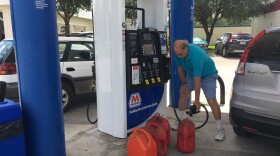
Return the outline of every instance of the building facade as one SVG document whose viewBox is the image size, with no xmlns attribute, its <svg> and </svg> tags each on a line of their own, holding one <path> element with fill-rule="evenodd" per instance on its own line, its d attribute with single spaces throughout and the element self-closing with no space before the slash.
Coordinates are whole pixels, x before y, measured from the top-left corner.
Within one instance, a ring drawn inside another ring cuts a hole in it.
<svg viewBox="0 0 280 156">
<path fill-rule="evenodd" d="M 11 38 L 13 37 L 11 19 L 11 14 L 10 9 L 9 0 L 0 0 L 0 35 L 1 37 L 3 31 L 6 38 Z M 89 13 L 87 13 L 83 12 L 78 15 L 76 15 L 71 18 L 70 25 L 70 32 L 93 31 L 92 17 L 91 15 L 93 14 Z M 57 23 L 58 33 L 60 34 L 64 32 L 64 22 L 62 18 L 57 13 Z"/>
<path fill-rule="evenodd" d="M 259 16 L 259 17 L 254 19 L 252 23 L 252 34 L 255 36 L 261 31 L 268 27 L 273 26 L 280 26 L 280 0 L 275 0 L 275 1 L 271 3 L 268 7 L 268 8 L 267 12 L 263 15 Z"/>
</svg>

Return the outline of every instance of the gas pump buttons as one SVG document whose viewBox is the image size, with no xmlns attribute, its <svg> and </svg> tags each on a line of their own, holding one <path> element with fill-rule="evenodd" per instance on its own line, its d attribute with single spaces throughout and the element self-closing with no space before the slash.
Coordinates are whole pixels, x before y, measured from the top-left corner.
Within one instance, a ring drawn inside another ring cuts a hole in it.
<svg viewBox="0 0 280 156">
<path fill-rule="evenodd" d="M 127 80 L 127 89 L 129 90 L 141 87 L 160 84 L 162 83 L 162 74 L 164 69 L 162 69 L 162 59 L 160 39 L 159 32 L 155 29 L 150 29 L 146 28 L 141 30 L 126 30 L 126 58 L 127 68 L 126 72 Z"/>
</svg>

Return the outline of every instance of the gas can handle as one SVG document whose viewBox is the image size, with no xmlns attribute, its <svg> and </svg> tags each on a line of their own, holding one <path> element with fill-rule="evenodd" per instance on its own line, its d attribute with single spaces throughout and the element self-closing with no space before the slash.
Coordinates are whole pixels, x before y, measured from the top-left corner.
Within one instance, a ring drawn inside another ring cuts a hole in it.
<svg viewBox="0 0 280 156">
<path fill-rule="evenodd" d="M 156 127 L 160 127 L 160 125 L 156 123 L 152 122 L 148 122 L 148 126 L 149 125 Z"/>
<path fill-rule="evenodd" d="M 142 129 L 136 129 L 132 130 L 138 133 L 143 133 L 146 137 L 148 141 L 148 145 L 150 148 L 151 144 L 151 141 L 152 143 L 151 137 L 147 137 L 150 135 L 146 130 Z"/>
<path fill-rule="evenodd" d="M 156 115 L 154 116 L 160 116 L 160 113 L 158 112 L 154 114 Z"/>
<path fill-rule="evenodd" d="M 155 116 L 156 120 L 160 122 L 161 125 L 162 121 L 162 117 L 159 115 L 157 115 Z"/>
</svg>

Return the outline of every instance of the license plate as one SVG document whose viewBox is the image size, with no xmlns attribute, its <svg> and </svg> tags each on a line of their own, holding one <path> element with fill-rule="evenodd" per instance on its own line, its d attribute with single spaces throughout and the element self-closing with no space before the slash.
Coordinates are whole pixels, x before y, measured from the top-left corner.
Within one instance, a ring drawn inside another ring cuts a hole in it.
<svg viewBox="0 0 280 156">
<path fill-rule="evenodd" d="M 241 45 L 245 45 L 247 43 L 245 42 L 240 42 Z"/>
</svg>

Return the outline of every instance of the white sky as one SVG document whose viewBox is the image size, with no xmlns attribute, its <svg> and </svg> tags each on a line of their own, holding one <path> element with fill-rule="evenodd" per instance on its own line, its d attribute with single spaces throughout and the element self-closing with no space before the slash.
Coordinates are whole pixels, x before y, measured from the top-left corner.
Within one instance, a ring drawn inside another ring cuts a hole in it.
<svg viewBox="0 0 280 156">
<path fill-rule="evenodd" d="M 92 19 L 92 12 L 80 11 L 80 14 L 79 12 L 78 17 L 87 18 L 88 19 Z M 0 0 L 0 1 L 1 1 L 2 0 Z"/>
<path fill-rule="evenodd" d="M 0 0 L 0 5 L 9 5 L 9 0 Z"/>
</svg>

